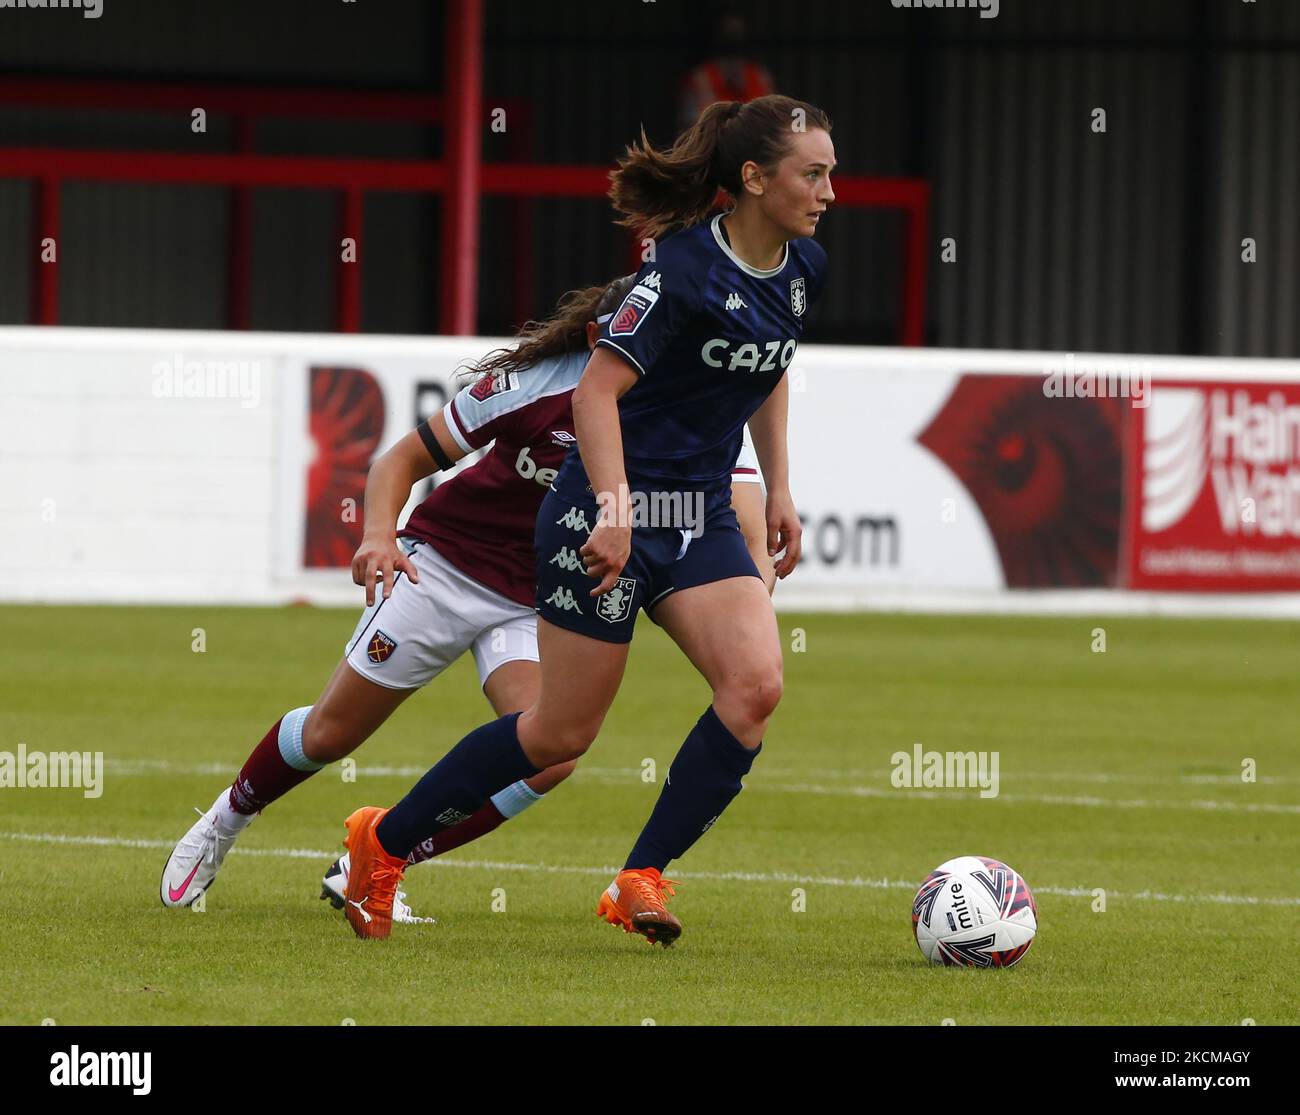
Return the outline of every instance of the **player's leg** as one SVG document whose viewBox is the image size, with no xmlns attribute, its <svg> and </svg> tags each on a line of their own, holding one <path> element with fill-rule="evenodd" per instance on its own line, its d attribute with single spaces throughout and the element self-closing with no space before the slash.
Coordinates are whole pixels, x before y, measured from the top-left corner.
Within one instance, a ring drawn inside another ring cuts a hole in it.
<svg viewBox="0 0 1300 1115">
<path fill-rule="evenodd" d="M 657 605 L 654 616 L 710 683 L 715 698 L 680 746 L 650 817 L 613 884 L 602 896 L 596 912 L 612 924 L 643 934 L 653 943 L 671 944 L 681 931 L 680 923 L 663 907 L 662 894 L 673 894 L 673 882 L 661 876 L 670 861 L 680 857 L 715 822 L 740 790 L 743 777 L 748 773 L 781 690 L 781 657 L 774 616 L 763 582 L 757 576 L 743 576 L 674 592 Z"/>
<path fill-rule="evenodd" d="M 773 592 L 776 579 L 773 560 L 767 550 L 767 532 L 765 514 L 765 498 L 756 474 L 750 479 L 744 479 L 739 475 L 733 475 L 731 503 L 748 550 L 769 594 Z"/>
<path fill-rule="evenodd" d="M 495 626 L 481 635 L 473 647 L 483 679 L 483 692 L 499 716 L 521 712 L 536 702 L 541 686 L 541 673 L 538 661 L 536 617 L 530 613 L 525 619 Z M 422 862 L 464 845 L 487 834 L 533 805 L 573 772 L 576 759 L 550 766 L 528 779 L 522 779 L 495 794 L 465 821 L 421 842 L 408 856 L 411 863 Z"/>
<path fill-rule="evenodd" d="M 164 906 L 189 906 L 211 885 L 233 843 L 258 813 L 332 762 L 345 756 L 361 745 L 414 690 L 385 688 L 358 675 L 345 661 L 341 661 L 315 704 L 289 711 L 272 725 L 244 762 L 233 783 L 224 789 L 175 847 L 165 866 L 159 892 Z"/>
<path fill-rule="evenodd" d="M 391 809 L 362 808 L 347 818 L 347 845 L 351 864 L 347 892 L 347 917 L 358 937 L 387 937 L 391 929 L 393 898 L 413 848 L 471 817 L 493 794 L 552 765 L 580 757 L 594 739 L 618 689 L 626 663 L 628 645 L 607 643 L 557 626 L 542 618 L 537 625 L 541 658 L 541 685 L 537 702 L 521 714 L 509 714 L 474 730 L 458 743 Z"/>
<path fill-rule="evenodd" d="M 417 845 L 466 820 L 494 794 L 553 765 L 579 758 L 593 741 L 621 683 L 636 612 L 645 598 L 646 585 L 635 534 L 617 607 L 589 596 L 593 583 L 575 554 L 599 517 L 594 499 L 575 504 L 551 489 L 539 509 L 534 540 L 537 557 L 537 611 L 541 675 L 538 701 L 523 712 L 503 716 L 463 737 L 392 809 L 360 809 L 346 821 L 350 864 L 346 913 L 354 932 L 363 937 L 386 937 L 391 930 L 390 904 L 410 854 Z"/>
<path fill-rule="evenodd" d="M 771 604 L 760 578 L 746 575 L 674 592 L 656 606 L 655 617 L 710 683 L 715 700 L 696 723 L 677 752 L 650 817 L 613 884 L 602 895 L 596 911 L 609 922 L 644 935 L 653 943 L 671 944 L 681 932 L 680 922 L 664 907 L 663 894 L 673 895 L 673 882 L 661 876 L 668 863 L 684 854 L 715 822 L 740 790 L 743 777 L 748 773 L 781 690 L 781 656 Z"/>
<path fill-rule="evenodd" d="M 233 843 L 256 815 L 323 767 L 351 753 L 383 724 L 400 703 L 463 653 L 476 633 L 440 600 L 448 591 L 428 546 L 418 546 L 411 555 L 421 570 L 419 585 L 399 575 L 390 596 L 365 609 L 339 663 L 315 704 L 287 711 L 254 747 L 234 780 L 175 846 L 164 868 L 159 894 L 164 906 L 188 906 L 211 885 Z"/>
<path fill-rule="evenodd" d="M 715 698 L 680 746 L 650 817 L 613 885 L 603 894 L 596 912 L 627 930 L 640 932 L 653 942 L 672 943 L 681 926 L 663 907 L 662 893 L 673 894 L 671 882 L 661 877 L 669 861 L 679 857 L 715 822 L 738 792 L 758 750 L 769 718 L 781 695 L 782 669 L 779 639 L 770 599 L 729 511 L 717 513 L 702 537 L 692 542 L 670 570 L 671 589 L 657 598 L 652 614 L 708 680 Z M 637 910 L 654 932 L 642 926 Z"/>
<path fill-rule="evenodd" d="M 761 581 L 754 577 L 741 577 L 697 586 L 671 595 L 658 606 L 655 616 L 708 682 L 714 694 L 713 703 L 698 720 L 674 760 L 656 806 L 628 858 L 627 868 L 663 870 L 669 861 L 680 857 L 718 818 L 740 790 L 742 778 L 748 773 L 782 691 L 782 659 L 775 616 Z"/>
<path fill-rule="evenodd" d="M 599 641 L 539 619 L 540 689 L 536 702 L 522 713 L 508 714 L 467 734 L 385 817 L 377 836 L 387 854 L 405 857 L 417 844 L 461 822 L 499 789 L 535 776 L 548 767 L 579 758 L 594 739 L 622 680 L 628 646 Z"/>
</svg>

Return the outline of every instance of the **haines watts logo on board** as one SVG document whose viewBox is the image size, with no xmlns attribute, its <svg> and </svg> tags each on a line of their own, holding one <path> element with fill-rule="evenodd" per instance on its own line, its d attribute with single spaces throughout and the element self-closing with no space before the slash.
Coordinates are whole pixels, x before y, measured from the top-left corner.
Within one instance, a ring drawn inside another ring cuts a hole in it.
<svg viewBox="0 0 1300 1115">
<path fill-rule="evenodd" d="M 1300 385 L 1245 383 L 1158 383 L 1148 409 L 1134 412 L 1130 423 L 1129 532 L 1129 585 L 1139 588 L 1226 590 L 1284 590 L 1300 588 Z"/>
</svg>

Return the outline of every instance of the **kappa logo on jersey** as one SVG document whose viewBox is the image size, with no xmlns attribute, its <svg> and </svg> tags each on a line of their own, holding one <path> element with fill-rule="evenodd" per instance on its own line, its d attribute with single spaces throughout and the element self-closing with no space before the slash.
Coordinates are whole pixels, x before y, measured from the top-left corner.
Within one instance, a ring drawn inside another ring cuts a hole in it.
<svg viewBox="0 0 1300 1115">
<path fill-rule="evenodd" d="M 806 307 L 806 300 L 805 279 L 801 277 L 791 280 L 790 286 L 790 301 L 792 312 L 798 317 L 804 314 Z"/>
<path fill-rule="evenodd" d="M 554 430 L 549 433 L 553 443 L 566 448 L 575 443 L 577 439 L 572 433 L 562 430 Z"/>
<path fill-rule="evenodd" d="M 629 292 L 609 326 L 609 336 L 626 336 L 634 334 L 653 309 L 659 298 L 659 275 L 655 271 L 645 280 L 639 283 Z"/>
<path fill-rule="evenodd" d="M 567 588 L 557 587 L 544 602 L 562 611 L 572 610 L 583 614 L 571 590 Z"/>
<path fill-rule="evenodd" d="M 738 293 L 732 292 L 728 297 L 725 304 L 725 308 L 729 310 L 735 310 L 749 307 L 743 300 Z"/>
<path fill-rule="evenodd" d="M 624 621 L 630 613 L 636 582 L 634 578 L 619 578 L 615 586 L 600 598 L 597 610 L 599 617 L 611 623 Z"/>
<path fill-rule="evenodd" d="M 486 402 L 491 397 L 516 389 L 518 385 L 518 377 L 514 372 L 497 371 L 481 378 L 473 385 L 468 393 L 471 398 L 480 403 Z"/>
<path fill-rule="evenodd" d="M 584 564 L 579 554 L 574 550 L 567 547 L 563 547 L 550 559 L 549 564 L 558 565 L 563 569 L 570 572 L 580 570 L 585 571 Z"/>
<path fill-rule="evenodd" d="M 375 664 L 381 664 L 387 660 L 395 650 L 398 644 L 382 630 L 377 630 L 368 645 L 367 654 L 370 661 Z"/>
<path fill-rule="evenodd" d="M 570 507 L 563 517 L 556 521 L 556 525 L 563 525 L 575 530 L 590 533 L 592 528 L 588 524 L 583 510 L 576 507 Z"/>
</svg>

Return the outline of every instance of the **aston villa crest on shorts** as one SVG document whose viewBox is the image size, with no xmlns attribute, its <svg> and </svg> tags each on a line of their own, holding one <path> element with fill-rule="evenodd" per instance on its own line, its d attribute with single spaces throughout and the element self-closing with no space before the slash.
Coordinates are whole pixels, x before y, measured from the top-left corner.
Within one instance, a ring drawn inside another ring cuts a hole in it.
<svg viewBox="0 0 1300 1115">
<path fill-rule="evenodd" d="M 369 660 L 373 663 L 378 665 L 386 661 L 397 647 L 397 643 L 380 630 L 377 630 L 368 645 L 367 652 Z"/>
<path fill-rule="evenodd" d="M 615 586 L 600 598 L 597 611 L 601 618 L 610 623 L 616 623 L 625 620 L 630 613 L 636 584 L 635 578 L 619 578 Z"/>
<path fill-rule="evenodd" d="M 790 297 L 791 309 L 795 316 L 802 316 L 806 308 L 805 278 L 800 277 L 790 281 Z"/>
</svg>

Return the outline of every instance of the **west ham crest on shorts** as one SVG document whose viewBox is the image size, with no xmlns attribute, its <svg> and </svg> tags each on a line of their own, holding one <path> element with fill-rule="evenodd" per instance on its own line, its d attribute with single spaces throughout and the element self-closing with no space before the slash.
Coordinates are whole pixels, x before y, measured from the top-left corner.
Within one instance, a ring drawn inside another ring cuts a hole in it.
<svg viewBox="0 0 1300 1115">
<path fill-rule="evenodd" d="M 792 312 L 797 316 L 802 316 L 806 308 L 805 278 L 801 277 L 791 280 L 790 286 L 790 299 Z"/>
<path fill-rule="evenodd" d="M 615 586 L 600 598 L 597 611 L 601 618 L 610 623 L 616 623 L 625 620 L 631 611 L 636 582 L 634 578 L 619 578 Z"/>
<path fill-rule="evenodd" d="M 377 630 L 368 645 L 367 652 L 369 660 L 375 664 L 381 664 L 386 661 L 397 647 L 397 643 L 380 630 Z"/>
</svg>

